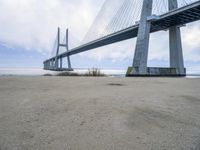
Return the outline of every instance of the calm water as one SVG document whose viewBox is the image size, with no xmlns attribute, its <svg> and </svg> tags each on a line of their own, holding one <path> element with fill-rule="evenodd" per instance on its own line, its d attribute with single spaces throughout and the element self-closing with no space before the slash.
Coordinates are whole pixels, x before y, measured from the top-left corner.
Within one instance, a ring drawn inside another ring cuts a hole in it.
<svg viewBox="0 0 200 150">
<path fill-rule="evenodd" d="M 30 69 L 24 68 L 0 68 L 0 76 L 17 76 L 15 75 L 20 76 L 40 76 L 46 74 L 54 74 L 52 75 L 59 73 L 57 72 L 44 70 L 39 68 L 28 68 Z M 106 70 L 102 69 L 101 72 L 108 75 L 121 76 L 125 76 L 125 72 L 127 71 L 123 70 L 108 70 L 108 69 Z M 85 73 L 89 70 L 87 69 L 75 69 L 74 72 L 81 73 Z"/>
<path fill-rule="evenodd" d="M 52 74 L 54 75 L 58 73 L 58 72 L 44 70 L 40 68 L 0 68 L 0 76 L 40 76 L 46 74 Z M 125 77 L 126 70 L 116 70 L 102 69 L 101 71 L 102 73 L 116 77 Z M 89 70 L 87 69 L 75 69 L 75 72 L 80 73 L 85 73 Z M 200 75 L 191 74 L 186 77 L 188 78 L 200 78 Z"/>
</svg>

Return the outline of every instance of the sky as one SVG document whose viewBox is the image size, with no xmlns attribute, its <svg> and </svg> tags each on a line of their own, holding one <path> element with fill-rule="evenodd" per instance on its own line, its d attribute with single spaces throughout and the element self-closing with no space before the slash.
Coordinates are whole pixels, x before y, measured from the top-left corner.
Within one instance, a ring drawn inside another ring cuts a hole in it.
<svg viewBox="0 0 200 150">
<path fill-rule="evenodd" d="M 68 27 L 70 33 L 69 37 L 71 41 L 78 44 L 83 39 L 101 8 L 103 4 L 104 0 L 0 0 L 0 68 L 43 68 L 43 61 L 50 56 L 55 39 L 58 25 L 61 29 L 63 34 Z M 103 47 L 76 55 L 71 57 L 72 67 L 77 68 L 84 68 L 95 67 L 107 69 L 125 69 L 132 64 L 135 46 L 135 39 L 131 39 Z M 182 36 L 183 49 L 185 65 L 191 73 L 200 73 L 200 22 L 198 21 L 181 28 Z M 169 66 L 169 48 L 168 31 L 159 31 L 161 32 L 151 34 L 148 61 L 148 66 L 163 66 L 165 67 Z"/>
</svg>

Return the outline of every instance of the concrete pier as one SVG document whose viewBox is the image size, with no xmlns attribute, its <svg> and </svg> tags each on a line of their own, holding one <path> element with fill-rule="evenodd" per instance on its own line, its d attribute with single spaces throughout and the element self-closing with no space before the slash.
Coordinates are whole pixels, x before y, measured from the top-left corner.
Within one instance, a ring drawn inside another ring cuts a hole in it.
<svg viewBox="0 0 200 150">
<path fill-rule="evenodd" d="M 62 56 L 60 59 L 60 69 L 62 69 Z"/>
<path fill-rule="evenodd" d="M 136 45 L 134 57 L 133 64 L 133 69 L 134 67 L 132 74 L 136 74 L 145 75 L 147 72 L 147 64 L 148 54 L 149 42 L 150 30 L 151 24 L 147 19 L 148 16 L 151 16 L 152 12 L 152 0 L 144 0 L 143 2 L 143 6 L 141 16 L 138 33 Z"/>
<path fill-rule="evenodd" d="M 148 54 L 149 44 L 149 40 L 151 24 L 151 20 L 146 19 L 151 16 L 152 12 L 152 0 L 143 0 L 143 5 L 140 22 L 139 24 L 139 28 L 138 32 L 136 45 L 134 58 L 132 67 L 128 68 L 126 76 L 178 76 L 185 76 L 186 74 L 186 70 L 184 67 L 182 48 L 181 38 L 180 27 L 176 26 L 173 26 L 169 28 L 169 32 L 170 62 L 170 67 L 168 68 L 151 67 L 147 67 Z M 178 8 L 178 4 L 177 0 L 168 0 L 169 7 L 169 11 Z"/>
<path fill-rule="evenodd" d="M 66 33 L 66 50 L 68 53 L 69 49 L 69 43 L 68 45 L 69 41 L 69 32 L 67 28 Z M 72 67 L 71 66 L 71 62 L 69 54 L 67 57 L 68 67 L 69 70 L 73 71 Z"/>
<path fill-rule="evenodd" d="M 181 36 L 180 27 L 176 26 L 172 27 L 170 27 L 169 30 L 169 40 L 170 44 L 169 42 L 170 52 L 170 67 L 172 68 L 176 68 L 178 71 L 178 73 L 183 75 L 187 72 L 185 72 L 184 63 L 183 57 L 182 48 Z M 169 11 L 174 9 L 178 8 L 178 4 L 177 0 L 168 0 L 169 6 Z"/>
<path fill-rule="evenodd" d="M 57 48 L 55 60 L 55 70 L 58 70 L 59 69 L 58 64 L 58 58 L 60 46 L 60 28 L 58 28 L 58 32 L 57 35 L 58 33 L 57 38 Z"/>
</svg>

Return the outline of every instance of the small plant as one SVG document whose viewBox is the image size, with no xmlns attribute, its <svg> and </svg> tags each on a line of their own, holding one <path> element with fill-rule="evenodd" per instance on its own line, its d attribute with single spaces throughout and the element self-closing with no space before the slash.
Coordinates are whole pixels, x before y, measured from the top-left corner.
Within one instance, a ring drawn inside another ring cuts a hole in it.
<svg viewBox="0 0 200 150">
<path fill-rule="evenodd" d="M 96 68 L 91 68 L 93 69 L 88 69 L 88 72 L 84 74 L 87 76 L 96 76 L 94 77 L 99 76 L 105 76 L 105 74 L 101 73 L 100 69 Z"/>
<path fill-rule="evenodd" d="M 45 74 L 42 76 L 52 76 L 52 74 Z"/>
<path fill-rule="evenodd" d="M 100 69 L 96 68 L 91 68 L 93 69 L 88 69 L 88 72 L 84 73 L 68 72 L 70 71 L 61 72 L 55 75 L 56 76 L 83 76 L 81 77 L 85 76 L 90 77 L 94 77 L 105 76 L 105 74 L 101 73 Z M 48 74 L 43 75 L 46 76 L 52 76 L 54 75 Z"/>
</svg>

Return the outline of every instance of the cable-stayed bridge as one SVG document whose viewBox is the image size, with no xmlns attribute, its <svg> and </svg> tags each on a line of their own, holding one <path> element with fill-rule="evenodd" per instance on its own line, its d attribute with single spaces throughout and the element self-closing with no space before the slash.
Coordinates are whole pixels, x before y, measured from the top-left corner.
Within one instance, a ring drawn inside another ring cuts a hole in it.
<svg viewBox="0 0 200 150">
<path fill-rule="evenodd" d="M 200 0 L 145 0 L 141 1 L 135 0 L 124 0 L 120 1 L 120 3 L 116 0 L 105 0 L 105 1 L 100 11 L 91 27 L 87 33 L 85 37 L 79 46 L 69 49 L 69 45 L 68 30 L 66 31 L 66 35 L 62 43 L 60 37 L 60 32 L 59 28 L 53 51 L 53 56 L 49 59 L 44 62 L 44 69 L 57 71 L 62 70 L 73 70 L 71 67 L 70 56 L 93 49 L 111 44 L 132 38 L 137 37 L 137 40 L 135 49 L 135 53 L 132 66 L 128 68 L 127 74 L 128 76 L 149 75 L 176 75 L 186 75 L 186 70 L 184 67 L 180 29 L 180 27 L 192 22 L 196 21 L 200 19 Z M 147 67 L 148 50 L 149 44 L 149 39 L 150 33 L 156 32 L 163 30 L 169 30 L 170 60 L 170 68 L 165 68 Z M 68 64 L 68 68 L 64 68 L 62 64 L 64 56 L 65 58 L 66 56 Z M 60 52 L 61 47 L 65 47 L 65 52 Z"/>
</svg>

